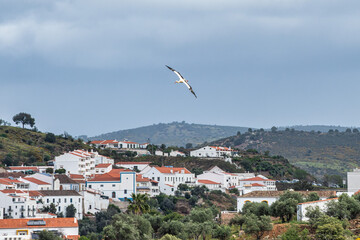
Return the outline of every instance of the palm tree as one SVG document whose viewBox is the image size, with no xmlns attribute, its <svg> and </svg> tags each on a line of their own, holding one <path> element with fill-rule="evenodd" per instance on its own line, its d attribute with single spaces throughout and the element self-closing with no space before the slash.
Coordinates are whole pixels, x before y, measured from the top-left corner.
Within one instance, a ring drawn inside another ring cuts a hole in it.
<svg viewBox="0 0 360 240">
<path fill-rule="evenodd" d="M 144 214 L 142 213 L 147 213 L 150 209 L 150 207 L 148 203 L 147 203 L 149 199 L 148 195 L 144 194 L 136 194 L 132 193 L 131 197 L 133 198 L 127 200 L 131 203 L 130 204 L 128 207 L 128 211 L 129 211 L 137 215 Z"/>
</svg>

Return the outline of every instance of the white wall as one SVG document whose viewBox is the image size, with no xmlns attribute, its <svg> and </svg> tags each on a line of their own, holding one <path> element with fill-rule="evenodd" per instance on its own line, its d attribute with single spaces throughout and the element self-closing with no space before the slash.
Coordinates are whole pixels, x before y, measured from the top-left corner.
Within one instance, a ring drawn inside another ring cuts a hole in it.
<svg viewBox="0 0 360 240">
<path fill-rule="evenodd" d="M 348 192 L 358 192 L 356 191 L 360 190 L 360 169 L 355 169 L 351 172 L 347 172 L 347 180 L 348 184 L 347 189 Z"/>
</svg>

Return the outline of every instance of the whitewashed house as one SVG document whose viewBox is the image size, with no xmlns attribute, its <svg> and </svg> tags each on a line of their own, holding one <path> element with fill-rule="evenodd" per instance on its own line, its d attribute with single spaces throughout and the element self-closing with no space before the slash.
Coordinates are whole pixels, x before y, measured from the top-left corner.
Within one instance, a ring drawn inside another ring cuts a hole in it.
<svg viewBox="0 0 360 240">
<path fill-rule="evenodd" d="M 162 192 L 166 191 L 171 193 L 172 195 L 176 190 L 178 185 L 181 184 L 195 185 L 196 182 L 195 175 L 185 168 L 175 168 L 170 166 L 168 167 L 152 167 L 146 172 L 142 171 L 143 176 L 159 182 L 160 192 Z"/>
<path fill-rule="evenodd" d="M 222 189 L 227 189 L 234 186 L 238 186 L 239 180 L 239 179 L 238 175 L 232 173 L 222 172 L 204 172 L 204 173 L 197 176 L 198 181 L 201 180 L 208 180 L 216 182 L 220 184 Z"/>
<path fill-rule="evenodd" d="M 143 177 L 143 175 L 141 174 L 136 174 L 136 187 L 137 193 L 146 194 L 147 194 L 151 197 L 153 197 L 160 194 L 160 190 L 158 182 L 149 178 Z"/>
<path fill-rule="evenodd" d="M 87 190 L 82 192 L 84 203 L 84 213 L 89 213 L 94 214 L 100 211 L 105 210 L 108 208 L 109 204 L 109 198 L 107 197 L 102 196 L 99 192 L 89 189 Z"/>
<path fill-rule="evenodd" d="M 297 221 L 308 221 L 309 219 L 307 216 L 306 218 L 306 214 L 308 211 L 317 207 L 319 207 L 320 211 L 325 212 L 326 212 L 327 208 L 327 204 L 332 201 L 338 202 L 338 198 L 329 198 L 331 199 L 326 199 L 315 201 L 300 203 L 297 206 Z"/>
<path fill-rule="evenodd" d="M 37 208 L 36 200 L 32 199 L 27 192 L 20 190 L 9 189 L 7 190 L 1 190 L 0 193 L 0 205 L 4 210 L 3 215 L 4 217 L 17 219 L 18 218 L 24 218 L 35 217 L 36 212 Z"/>
<path fill-rule="evenodd" d="M 44 230 L 50 231 L 54 233 L 55 235 L 60 236 L 65 239 L 79 239 L 78 222 L 76 218 L 40 218 L 32 219 L 24 218 L 22 219 L 0 219 L 0 240 L 23 240 L 38 239 L 38 235 L 36 233 L 40 232 Z"/>
<path fill-rule="evenodd" d="M 185 153 L 175 150 L 171 150 L 171 153 L 170 151 L 169 156 L 174 157 L 184 157 L 187 155 Z"/>
<path fill-rule="evenodd" d="M 69 152 L 59 156 L 55 157 L 54 166 L 55 170 L 60 169 L 65 169 L 67 173 L 74 174 L 79 174 L 84 175 L 87 179 L 95 173 L 95 164 L 114 164 L 114 160 L 100 155 L 96 152 L 91 152 L 80 150 Z"/>
<path fill-rule="evenodd" d="M 86 184 L 87 188 L 89 188 L 102 193 L 104 195 L 115 200 L 119 200 L 123 201 L 127 199 L 132 199 L 132 193 L 136 194 L 136 176 L 135 172 L 129 170 L 119 169 L 114 169 L 109 172 L 101 175 L 97 175 L 93 178 L 87 180 Z"/>
<path fill-rule="evenodd" d="M 38 195 L 38 199 L 41 199 L 41 202 L 38 201 L 38 209 L 42 208 L 46 206 L 50 206 L 51 203 L 55 204 L 56 210 L 58 212 L 62 212 L 65 217 L 66 215 L 66 208 L 70 205 L 72 204 L 76 209 L 75 217 L 78 219 L 82 219 L 83 217 L 83 210 L 82 197 L 77 191 L 73 190 L 43 190 L 41 191 L 37 191 L 39 196 Z M 36 195 L 36 192 L 33 192 L 32 195 Z"/>
<path fill-rule="evenodd" d="M 277 190 L 276 186 L 276 182 L 277 181 L 258 176 L 256 177 L 245 179 L 239 180 L 239 184 L 240 183 L 238 187 L 239 191 L 245 194 L 252 191 L 275 191 Z"/>
<path fill-rule="evenodd" d="M 99 164 L 95 166 L 95 174 L 102 174 L 110 172 L 112 169 L 112 164 L 108 163 L 106 164 Z"/>
<path fill-rule="evenodd" d="M 236 152 L 230 148 L 224 147 L 209 146 L 205 146 L 196 150 L 190 151 L 190 156 L 193 157 L 213 158 L 219 158 L 230 157 L 236 154 Z"/>
<path fill-rule="evenodd" d="M 33 177 L 26 177 L 24 178 L 20 178 L 19 180 L 25 183 L 28 183 L 29 185 L 29 190 L 52 190 L 52 183 L 49 183 L 38 179 Z"/>
<path fill-rule="evenodd" d="M 360 170 L 358 167 L 351 172 L 347 172 L 347 191 L 351 193 L 354 193 L 360 190 Z"/>
<path fill-rule="evenodd" d="M 237 211 L 241 211 L 246 202 L 251 202 L 264 202 L 270 205 L 280 198 L 280 196 L 286 191 L 253 191 L 251 192 L 238 197 L 237 200 Z M 320 198 L 320 200 L 323 200 L 336 195 L 336 191 L 296 191 L 305 197 L 314 192 L 317 193 Z"/>
<path fill-rule="evenodd" d="M 204 180 L 198 179 L 197 181 L 197 185 L 202 186 L 206 186 L 210 191 L 213 190 L 222 190 L 222 191 L 224 190 L 219 182 L 215 182 L 210 180 Z"/>
<path fill-rule="evenodd" d="M 68 176 L 64 174 L 56 174 L 55 173 L 54 178 L 53 190 L 74 190 L 78 192 L 81 190 L 80 184 Z"/>
</svg>

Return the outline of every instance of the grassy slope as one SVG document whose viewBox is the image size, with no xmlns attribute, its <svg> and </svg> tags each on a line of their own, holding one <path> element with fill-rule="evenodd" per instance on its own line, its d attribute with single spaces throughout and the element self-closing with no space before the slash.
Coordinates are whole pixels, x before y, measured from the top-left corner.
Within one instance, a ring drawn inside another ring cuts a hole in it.
<svg viewBox="0 0 360 240">
<path fill-rule="evenodd" d="M 40 164 L 44 163 L 43 159 L 53 159 L 55 155 L 59 155 L 66 151 L 77 149 L 84 149 L 89 148 L 81 142 L 57 136 L 55 143 L 50 143 L 45 141 L 46 134 L 16 127 L 0 126 L 0 163 L 2 163 L 5 158 L 11 157 L 13 161 L 13 164 Z"/>
<path fill-rule="evenodd" d="M 252 148 L 262 151 L 270 151 L 272 155 L 277 154 L 285 156 L 293 164 L 303 169 L 316 176 L 322 176 L 325 174 L 338 174 L 345 175 L 347 171 L 359 166 L 360 162 L 360 133 L 346 133 L 342 132 L 336 133 L 323 133 L 294 131 L 279 131 L 275 132 L 258 132 L 251 134 L 247 133 L 240 136 L 235 136 L 219 140 L 213 144 L 222 144 L 235 147 L 242 149 L 248 149 Z"/>
</svg>

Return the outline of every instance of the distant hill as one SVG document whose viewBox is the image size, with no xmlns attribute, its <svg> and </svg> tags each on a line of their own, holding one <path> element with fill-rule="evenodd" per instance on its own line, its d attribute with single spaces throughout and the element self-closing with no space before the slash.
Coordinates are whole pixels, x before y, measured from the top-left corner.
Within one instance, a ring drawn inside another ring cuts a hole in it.
<svg viewBox="0 0 360 240">
<path fill-rule="evenodd" d="M 131 129 L 112 132 L 89 138 L 85 138 L 85 140 L 97 140 L 114 139 L 121 140 L 126 139 L 142 143 L 147 142 L 149 138 L 152 144 L 165 144 L 168 146 L 185 146 L 187 143 L 191 143 L 195 146 L 202 143 L 207 142 L 234 135 L 239 131 L 244 132 L 248 130 L 248 127 L 243 127 L 221 126 L 215 125 L 193 124 L 182 122 L 174 122 L 170 123 L 163 123 Z"/>
<path fill-rule="evenodd" d="M 66 151 L 70 151 L 76 149 L 85 149 L 90 148 L 81 141 L 75 140 L 70 136 L 56 136 L 51 134 L 46 138 L 47 134 L 17 127 L 4 126 L 0 126 L 0 165 L 22 165 L 20 164 L 30 165 L 34 164 L 41 165 L 45 165 L 47 161 L 52 159 L 56 156 L 61 154 Z"/>
<path fill-rule="evenodd" d="M 234 147 L 241 149 L 255 149 L 262 152 L 269 151 L 273 155 L 279 154 L 287 158 L 293 164 L 303 169 L 317 177 L 321 177 L 325 174 L 338 174 L 345 175 L 347 171 L 360 166 L 360 133 L 356 130 L 344 132 L 332 131 L 324 133 L 315 131 L 311 132 L 299 131 L 287 129 L 286 131 L 255 131 L 251 133 L 247 133 L 218 140 L 210 143 L 214 145 L 222 145 Z"/>
<path fill-rule="evenodd" d="M 165 144 L 168 146 L 184 146 L 188 143 L 192 143 L 195 146 L 202 143 L 214 141 L 218 139 L 236 135 L 239 130 L 242 134 L 248 131 L 249 127 L 225 126 L 198 124 L 191 124 L 183 122 L 174 122 L 170 123 L 163 123 L 131 129 L 115 131 L 113 132 L 107 133 L 92 137 L 88 137 L 85 135 L 78 137 L 86 141 L 91 140 L 101 140 L 112 139 L 121 140 L 126 139 L 140 143 L 147 142 L 149 138 L 153 144 Z M 297 125 L 298 126 L 283 127 L 279 127 L 279 130 L 284 130 L 287 128 L 291 128 L 302 131 L 317 131 L 326 132 L 330 129 L 341 131 L 345 131 L 347 127 L 336 126 L 314 125 L 303 126 Z M 271 129 L 264 129 L 267 131 Z"/>
</svg>

